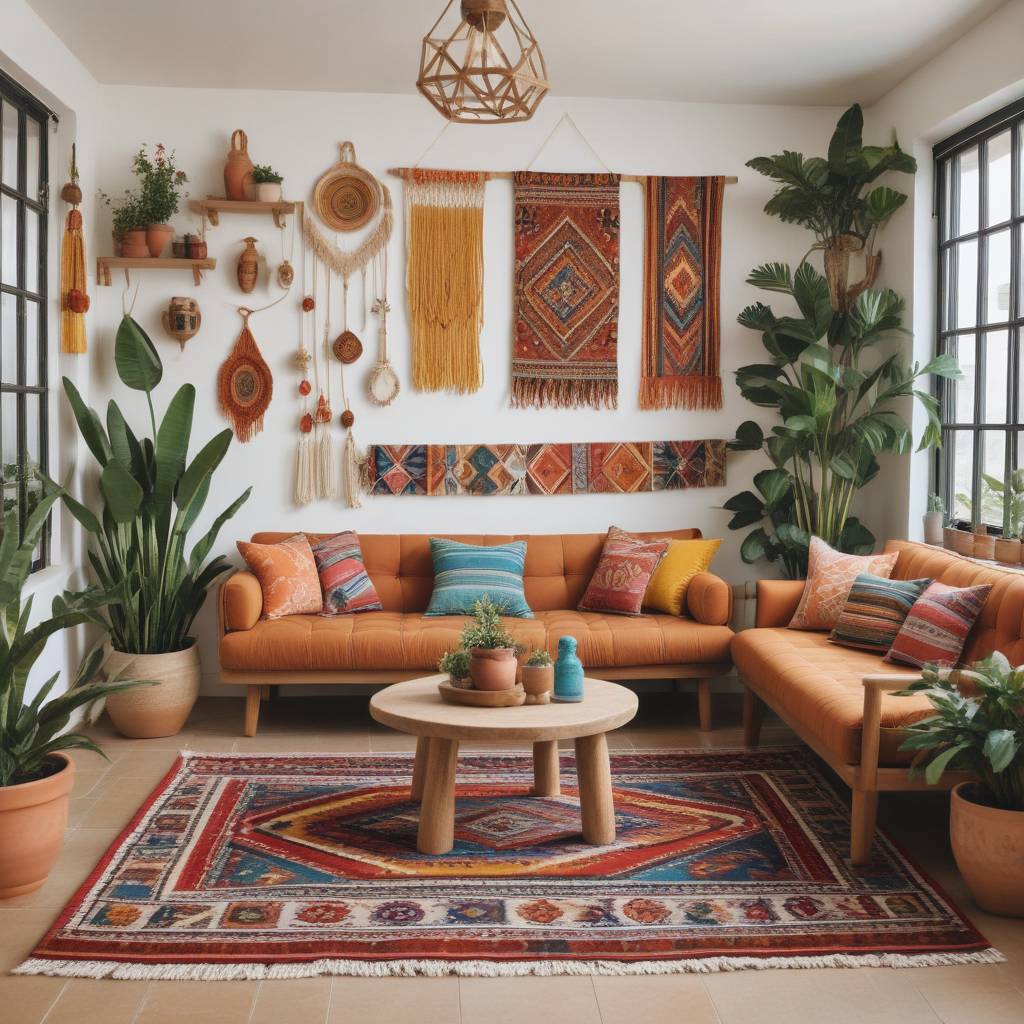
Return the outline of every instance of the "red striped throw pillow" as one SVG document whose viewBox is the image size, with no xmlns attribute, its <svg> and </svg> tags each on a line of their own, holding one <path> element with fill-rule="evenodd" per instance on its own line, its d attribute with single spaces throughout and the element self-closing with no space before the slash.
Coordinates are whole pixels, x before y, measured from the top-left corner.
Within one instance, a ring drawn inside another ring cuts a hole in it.
<svg viewBox="0 0 1024 1024">
<path fill-rule="evenodd" d="M 992 586 L 987 584 L 963 588 L 955 588 L 936 581 L 927 588 L 910 611 L 884 660 L 920 667 L 929 662 L 948 667 L 957 666 L 968 636 L 978 617 Z"/>
<path fill-rule="evenodd" d="M 316 543 L 312 548 L 323 594 L 323 605 L 320 615 L 333 616 L 382 609 L 380 599 L 366 570 L 357 533 L 353 531 L 344 531 Z"/>
</svg>

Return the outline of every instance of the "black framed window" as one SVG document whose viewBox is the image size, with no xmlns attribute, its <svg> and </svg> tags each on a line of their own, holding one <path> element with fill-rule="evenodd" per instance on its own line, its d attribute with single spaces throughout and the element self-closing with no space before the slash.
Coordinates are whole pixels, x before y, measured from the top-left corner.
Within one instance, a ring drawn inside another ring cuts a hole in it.
<svg viewBox="0 0 1024 1024">
<path fill-rule="evenodd" d="M 1024 228 L 1024 186 L 1022 176 L 1024 133 L 1024 99 L 996 113 L 934 148 L 938 219 L 938 351 L 949 353 L 956 359 L 964 375 L 961 381 L 940 381 L 939 390 L 944 443 L 938 457 L 938 490 L 954 520 L 962 525 L 977 521 L 999 529 L 1003 524 L 1003 497 L 988 481 L 1004 481 L 1021 463 L 1022 400 L 1019 392 L 1024 370 L 1021 347 L 1024 308 L 1021 269 Z"/>
<path fill-rule="evenodd" d="M 40 473 L 48 470 L 47 297 L 48 109 L 7 76 L 0 74 L 0 439 L 4 512 L 17 507 L 21 529 L 42 492 Z M 36 551 L 33 570 L 46 566 L 49 558 L 49 533 L 47 529 Z"/>
</svg>

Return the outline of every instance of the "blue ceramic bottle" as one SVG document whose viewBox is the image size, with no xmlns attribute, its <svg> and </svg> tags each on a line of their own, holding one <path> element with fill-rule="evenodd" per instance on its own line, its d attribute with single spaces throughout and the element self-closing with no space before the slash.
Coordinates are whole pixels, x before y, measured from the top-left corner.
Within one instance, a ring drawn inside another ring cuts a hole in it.
<svg viewBox="0 0 1024 1024">
<path fill-rule="evenodd" d="M 583 690 L 584 670 L 581 662 L 576 653 L 577 639 L 570 636 L 562 636 L 558 643 L 558 654 L 554 671 L 555 678 L 553 699 L 558 702 L 578 702 L 583 700 Z"/>
</svg>

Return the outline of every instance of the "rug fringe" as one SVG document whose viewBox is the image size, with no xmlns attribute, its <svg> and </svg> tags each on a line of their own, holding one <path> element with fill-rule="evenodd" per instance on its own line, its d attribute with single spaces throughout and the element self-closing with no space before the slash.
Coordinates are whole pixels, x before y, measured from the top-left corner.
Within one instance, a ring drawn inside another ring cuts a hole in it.
<svg viewBox="0 0 1024 1024">
<path fill-rule="evenodd" d="M 531 961 L 489 961 L 401 960 L 373 961 L 324 959 L 298 964 L 127 964 L 105 961 L 75 961 L 32 958 L 15 968 L 12 974 L 123 980 L 157 980 L 206 981 L 299 979 L 324 975 L 364 977 L 414 976 L 494 977 L 576 975 L 653 975 L 724 972 L 742 970 L 886 967 L 901 968 L 995 964 L 1007 961 L 994 947 L 970 953 L 884 954 L 754 957 L 715 957 L 677 960 L 628 962 L 553 960 Z"/>
</svg>

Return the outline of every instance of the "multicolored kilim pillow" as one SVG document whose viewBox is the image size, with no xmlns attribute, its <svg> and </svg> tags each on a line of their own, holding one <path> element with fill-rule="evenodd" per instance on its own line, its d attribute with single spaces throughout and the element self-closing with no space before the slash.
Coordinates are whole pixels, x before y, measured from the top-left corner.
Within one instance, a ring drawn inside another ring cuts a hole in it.
<svg viewBox="0 0 1024 1024">
<path fill-rule="evenodd" d="M 649 581 L 668 550 L 669 540 L 643 540 L 613 526 L 609 530 L 598 565 L 578 606 L 579 610 L 639 616 Z"/>
<path fill-rule="evenodd" d="M 424 614 L 428 616 L 471 614 L 476 601 L 485 595 L 502 608 L 502 614 L 511 617 L 532 618 L 533 614 L 526 601 L 523 586 L 526 549 L 526 541 L 516 541 L 501 545 L 477 546 L 446 539 L 429 538 L 434 568 L 434 587 L 429 606 Z"/>
<path fill-rule="evenodd" d="M 249 568 L 259 581 L 263 596 L 263 619 L 273 619 L 288 615 L 320 612 L 322 605 L 322 596 L 316 566 L 308 539 L 304 534 L 297 534 L 277 544 L 261 544 L 239 541 L 236 546 Z"/>
<path fill-rule="evenodd" d="M 838 622 L 829 637 L 830 642 L 843 646 L 882 653 L 888 652 L 902 625 L 915 603 L 933 580 L 926 578 L 911 580 L 893 580 L 864 572 L 855 579 Z"/>
<path fill-rule="evenodd" d="M 382 609 L 380 599 L 366 570 L 358 536 L 355 531 L 345 531 L 320 541 L 312 547 L 323 596 L 322 616 L 331 616 Z"/>
<path fill-rule="evenodd" d="M 955 666 L 959 661 L 968 636 L 982 610 L 986 599 L 992 587 L 986 584 L 963 588 L 955 588 L 937 581 L 929 586 L 913 606 L 884 660 L 889 662 L 906 664 L 919 667 L 930 662 L 949 667 Z"/>
<path fill-rule="evenodd" d="M 889 579 L 897 559 L 897 553 L 862 556 L 843 553 L 835 550 L 818 537 L 812 537 L 809 550 L 807 579 L 798 607 L 787 628 L 806 630 L 832 629 L 837 623 L 855 578 L 862 573 L 869 573 Z"/>
</svg>

